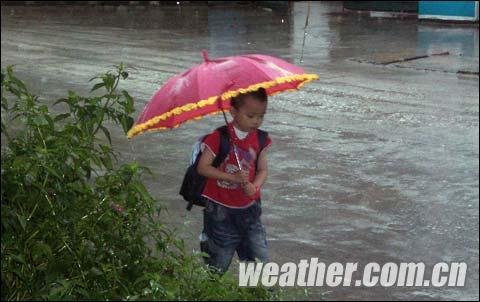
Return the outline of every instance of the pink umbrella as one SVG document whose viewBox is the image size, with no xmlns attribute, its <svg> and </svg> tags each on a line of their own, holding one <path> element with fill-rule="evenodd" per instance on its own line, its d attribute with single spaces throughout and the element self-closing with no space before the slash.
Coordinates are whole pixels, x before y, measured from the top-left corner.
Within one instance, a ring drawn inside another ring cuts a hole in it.
<svg viewBox="0 0 480 302">
<path fill-rule="evenodd" d="M 206 51 L 203 51 L 204 62 L 189 69 L 181 74 L 172 77 L 158 90 L 147 104 L 136 122 L 127 134 L 129 138 L 147 131 L 151 131 L 175 128 L 186 121 L 199 119 L 206 115 L 213 114 L 230 109 L 230 99 L 234 96 L 261 88 L 265 88 L 269 96 L 284 91 L 297 90 L 306 83 L 319 78 L 317 74 L 306 74 L 303 69 L 285 61 L 271 56 L 256 54 L 225 57 L 210 60 Z"/>
</svg>

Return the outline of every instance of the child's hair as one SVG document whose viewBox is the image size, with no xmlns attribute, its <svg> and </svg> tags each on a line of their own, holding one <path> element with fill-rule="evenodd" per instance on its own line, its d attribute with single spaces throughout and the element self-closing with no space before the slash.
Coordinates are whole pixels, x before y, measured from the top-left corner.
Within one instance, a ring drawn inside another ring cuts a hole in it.
<svg viewBox="0 0 480 302">
<path fill-rule="evenodd" d="M 254 91 L 242 94 L 237 95 L 239 96 L 233 97 L 231 99 L 231 106 L 238 110 L 243 104 L 246 97 L 249 96 L 254 98 L 260 101 L 261 102 L 267 102 L 268 100 L 268 96 L 265 89 L 263 88 L 259 88 L 259 89 Z"/>
</svg>

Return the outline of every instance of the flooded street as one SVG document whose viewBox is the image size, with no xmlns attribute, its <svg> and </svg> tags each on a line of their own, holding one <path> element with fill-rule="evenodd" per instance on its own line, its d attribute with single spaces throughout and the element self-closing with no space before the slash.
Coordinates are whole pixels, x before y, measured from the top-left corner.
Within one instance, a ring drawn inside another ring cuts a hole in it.
<svg viewBox="0 0 480 302">
<path fill-rule="evenodd" d="M 49 6 L 33 7 L 1 6 L 1 67 L 15 63 L 15 71 L 37 95 L 51 103 L 71 90 L 86 94 L 92 86 L 87 80 L 122 62 L 130 68 L 130 77 L 120 85 L 135 98 L 136 117 L 153 94 L 168 78 L 202 61 L 201 50 L 208 49 L 210 58 L 240 54 L 261 53 L 280 57 L 302 67 L 309 73 L 317 73 L 321 79 L 305 85 L 299 92 L 278 94 L 270 98 L 268 111 L 262 128 L 270 133 L 273 143 L 269 156 L 269 177 L 263 191 L 263 220 L 266 226 L 271 260 L 282 263 L 317 257 L 321 262 L 358 262 L 361 269 L 367 262 L 425 262 L 427 278 L 435 262 L 466 262 L 468 267 L 465 287 L 331 287 L 309 288 L 309 299 L 348 300 L 479 300 L 479 262 L 479 31 L 478 26 L 438 24 L 406 19 L 378 19 L 360 15 L 342 13 L 342 2 L 311 2 L 307 27 L 308 2 L 295 2 L 271 9 L 245 4 L 226 4 L 221 2 L 214 5 L 142 6 Z M 172 131 L 143 134 L 128 141 L 119 128 L 112 128 L 112 138 L 122 161 L 137 161 L 151 169 L 154 175 L 145 179 L 152 194 L 169 209 L 164 221 L 176 228 L 191 248 L 197 248 L 202 216 L 199 208 L 187 213 L 178 192 L 195 140 L 223 123 L 223 117 L 218 115 L 187 123 Z M 383 65 L 385 59 L 446 52 L 450 54 Z"/>
</svg>

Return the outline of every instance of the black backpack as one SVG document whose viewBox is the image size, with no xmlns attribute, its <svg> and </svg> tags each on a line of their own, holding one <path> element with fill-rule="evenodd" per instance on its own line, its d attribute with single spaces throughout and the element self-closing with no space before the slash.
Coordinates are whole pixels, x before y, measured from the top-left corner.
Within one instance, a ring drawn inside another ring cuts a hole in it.
<svg viewBox="0 0 480 302">
<path fill-rule="evenodd" d="M 205 207 L 205 202 L 201 197 L 207 179 L 203 175 L 198 174 L 197 169 L 198 163 L 201 156 L 201 150 L 193 160 L 193 161 L 186 171 L 179 194 L 183 196 L 183 198 L 188 204 L 186 209 L 190 211 L 193 205 Z M 227 156 L 230 150 L 230 139 L 227 126 L 223 126 L 216 129 L 220 134 L 220 144 L 219 151 L 213 161 L 212 166 L 218 168 Z M 259 153 L 264 149 L 268 133 L 259 129 L 258 130 L 258 137 L 260 149 Z M 206 137 L 206 136 L 200 138 L 202 143 Z"/>
</svg>

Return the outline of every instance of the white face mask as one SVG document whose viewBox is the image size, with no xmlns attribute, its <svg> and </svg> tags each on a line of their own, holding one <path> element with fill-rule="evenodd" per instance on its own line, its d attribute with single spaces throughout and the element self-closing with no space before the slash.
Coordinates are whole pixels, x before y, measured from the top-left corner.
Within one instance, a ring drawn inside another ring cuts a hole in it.
<svg viewBox="0 0 480 302">
<path fill-rule="evenodd" d="M 238 138 L 242 140 L 248 135 L 248 132 L 245 132 L 238 129 L 234 126 L 233 126 L 235 133 Z"/>
</svg>

